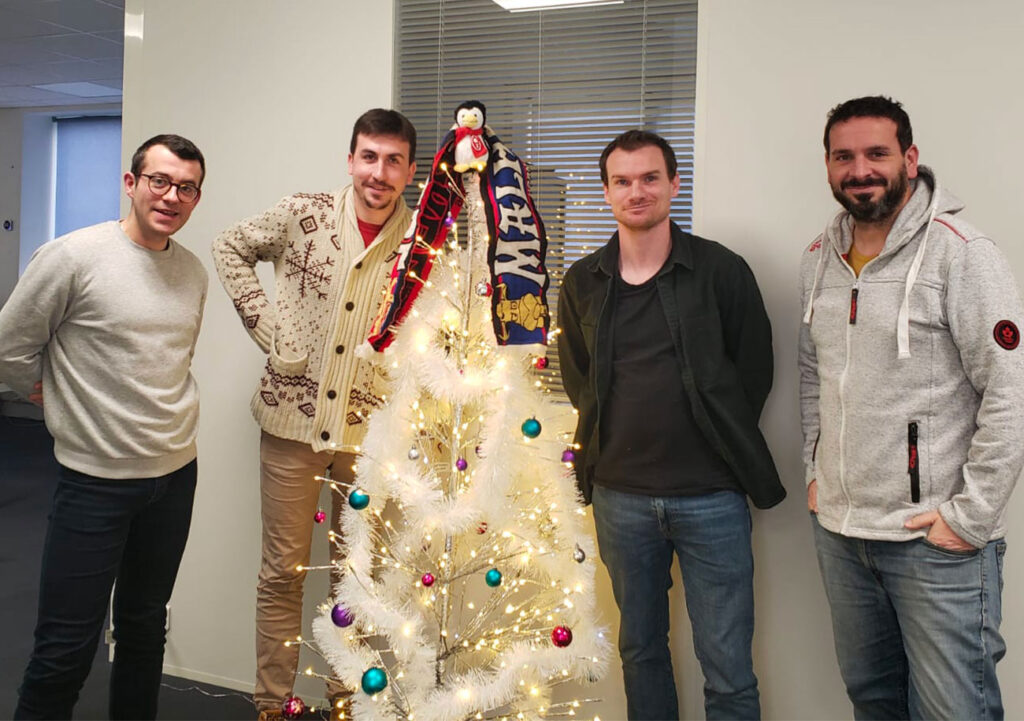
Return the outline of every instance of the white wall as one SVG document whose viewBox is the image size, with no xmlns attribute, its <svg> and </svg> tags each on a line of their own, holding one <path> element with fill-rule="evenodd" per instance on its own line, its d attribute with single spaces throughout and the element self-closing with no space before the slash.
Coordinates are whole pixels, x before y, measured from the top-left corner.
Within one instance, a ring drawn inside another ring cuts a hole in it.
<svg viewBox="0 0 1024 721">
<path fill-rule="evenodd" d="M 827 108 L 854 95 L 886 91 L 907 103 L 923 157 L 968 204 L 968 216 L 1000 240 L 1019 277 L 1024 279 L 1024 249 L 1011 242 L 1023 181 L 1009 171 L 1023 149 L 1015 131 L 1024 101 L 1016 91 L 1024 60 L 1017 49 L 1024 11 L 1012 0 L 967 5 L 951 0 L 866 0 L 857 6 L 808 0 L 766 3 L 755 0 L 705 0 L 701 7 L 696 231 L 733 246 L 749 260 L 761 284 L 776 333 L 777 380 L 763 423 L 791 496 L 779 508 L 755 514 L 758 625 L 755 650 L 766 718 L 848 718 L 851 714 L 835 666 L 827 609 L 814 559 L 802 493 L 794 348 L 798 318 L 796 284 L 798 256 L 835 209 L 823 178 L 821 132 Z M 209 173 L 202 203 L 178 238 L 199 254 L 211 272 L 211 290 L 194 368 L 204 393 L 200 437 L 200 480 L 193 531 L 174 598 L 167 664 L 175 674 L 251 689 L 255 581 L 259 551 L 257 431 L 247 409 L 262 359 L 244 333 L 209 264 L 208 243 L 228 224 L 268 206 L 286 192 L 323 190 L 344 182 L 348 134 L 355 116 L 369 107 L 391 105 L 392 3 L 375 0 L 305 0 L 300 5 L 268 0 L 177 1 L 127 0 L 123 137 L 126 157 L 140 141 L 158 132 L 179 132 L 195 140 L 207 155 Z M 678 583 L 673 646 L 684 717 L 703 717 L 699 673 L 691 654 Z M 1001 667 L 1009 717 L 1024 717 L 1024 696 L 1011 681 L 1023 675 L 1024 621 L 1009 607 L 1004 628 L 1011 654 Z M 618 668 L 590 694 L 607 699 L 597 711 L 606 720 L 624 717 Z M 1006 562 L 1006 600 L 1024 592 L 1023 565 L 1012 547 Z M 606 620 L 614 626 L 616 614 L 604 576 L 598 590 Z M 1011 527 L 1024 522 L 1019 499 L 1011 508 Z M 313 603 L 323 596 L 326 583 L 307 593 Z"/>
<path fill-rule="evenodd" d="M 798 268 L 801 253 L 838 208 L 825 182 L 822 135 L 826 112 L 837 103 L 859 95 L 885 93 L 903 102 L 911 117 L 922 162 L 933 166 L 942 182 L 966 202 L 965 216 L 992 235 L 1010 260 L 1019 282 L 1024 280 L 1024 247 L 1018 241 L 1024 180 L 1018 169 L 1024 149 L 1020 128 L 1024 99 L 1017 91 L 1024 66 L 1019 40 L 1024 26 L 1024 6 L 1014 0 L 965 3 L 948 0 L 868 0 L 855 4 L 805 0 L 766 3 L 758 0 L 708 0 L 700 6 L 701 37 L 696 231 L 723 242 L 747 257 L 760 282 L 775 331 L 776 383 L 762 422 L 790 495 L 781 507 L 756 514 L 757 608 L 756 663 L 760 674 L 766 718 L 850 718 L 834 657 L 827 606 L 818 574 L 803 495 L 795 350 L 799 319 Z M 1024 563 L 1017 539 L 1024 522 L 1024 502 L 1019 491 L 1009 511 L 1010 549 L 1006 557 L 1003 630 L 1010 650 L 999 668 L 1008 718 L 1024 718 L 1024 660 L 1024 622 L 1018 600 L 1024 591 Z"/>
</svg>

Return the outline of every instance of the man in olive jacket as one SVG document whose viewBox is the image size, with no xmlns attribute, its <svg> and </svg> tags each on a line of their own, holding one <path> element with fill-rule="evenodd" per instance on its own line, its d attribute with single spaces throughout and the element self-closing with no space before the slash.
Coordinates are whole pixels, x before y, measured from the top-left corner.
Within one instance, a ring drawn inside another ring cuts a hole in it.
<svg viewBox="0 0 1024 721">
<path fill-rule="evenodd" d="M 610 143 L 599 160 L 605 195 L 619 226 L 607 245 L 574 264 L 564 278 L 559 303 L 559 356 L 565 389 L 578 411 L 576 477 L 586 501 L 593 503 L 598 543 L 621 615 L 619 640 L 630 720 L 679 718 L 668 642 L 670 569 L 673 552 L 678 555 L 697 656 L 705 677 L 705 707 L 708 718 L 750 719 L 760 717 L 759 696 L 752 661 L 753 610 L 751 522 L 746 496 L 762 509 L 776 504 L 786 496 L 757 422 L 773 380 L 771 329 L 755 279 L 742 258 L 718 244 L 686 233 L 669 220 L 670 204 L 679 187 L 676 158 L 666 140 L 652 133 L 631 129 Z"/>
</svg>

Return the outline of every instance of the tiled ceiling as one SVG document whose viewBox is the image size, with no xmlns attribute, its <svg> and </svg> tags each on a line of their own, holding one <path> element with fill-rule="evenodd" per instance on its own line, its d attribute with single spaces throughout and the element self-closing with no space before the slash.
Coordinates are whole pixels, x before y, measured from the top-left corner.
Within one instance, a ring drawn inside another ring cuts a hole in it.
<svg viewBox="0 0 1024 721">
<path fill-rule="evenodd" d="M 23 107 L 73 105 L 119 102 L 121 98 L 124 26 L 124 0 L 0 0 L 0 107 Z M 71 93 L 76 90 L 81 93 L 93 93 L 92 98 Z M 58 86 L 48 90 L 38 86 Z"/>
</svg>

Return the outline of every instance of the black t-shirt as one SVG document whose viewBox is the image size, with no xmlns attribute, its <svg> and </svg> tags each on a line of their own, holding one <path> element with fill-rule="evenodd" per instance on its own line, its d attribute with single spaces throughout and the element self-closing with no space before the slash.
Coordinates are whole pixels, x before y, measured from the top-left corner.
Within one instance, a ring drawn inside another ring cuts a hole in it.
<svg viewBox="0 0 1024 721">
<path fill-rule="evenodd" d="M 595 483 L 617 490 L 648 495 L 698 495 L 726 489 L 740 490 L 739 484 L 723 459 L 711 447 L 697 425 L 681 377 L 681 370 L 666 317 L 658 293 L 656 275 L 641 285 L 630 285 L 616 275 L 616 299 L 612 321 L 613 368 L 610 395 L 603 405 L 600 423 L 600 451 L 595 470 Z"/>
</svg>

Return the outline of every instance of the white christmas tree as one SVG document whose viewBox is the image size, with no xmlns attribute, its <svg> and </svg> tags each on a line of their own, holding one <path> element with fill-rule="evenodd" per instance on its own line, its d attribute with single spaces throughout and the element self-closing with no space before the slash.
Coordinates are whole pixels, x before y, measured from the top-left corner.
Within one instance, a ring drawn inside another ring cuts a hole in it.
<svg viewBox="0 0 1024 721">
<path fill-rule="evenodd" d="M 609 648 L 595 610 L 593 540 L 582 527 L 583 511 L 571 476 L 573 412 L 567 405 L 554 403 L 532 369 L 546 364 L 535 348 L 498 347 L 492 329 L 490 276 L 486 262 L 487 226 L 475 176 L 465 176 L 468 241 L 461 247 L 456 223 L 445 246 L 436 252 L 433 271 L 383 359 L 393 384 L 385 407 L 372 414 L 356 467 L 356 486 L 334 488 L 348 497 L 339 535 L 346 554 L 333 595 L 313 624 L 316 644 L 332 669 L 331 676 L 353 690 L 352 715 L 358 719 L 535 719 L 578 715 L 587 699 L 552 701 L 553 686 L 569 680 L 592 682 L 602 675 Z"/>
</svg>

